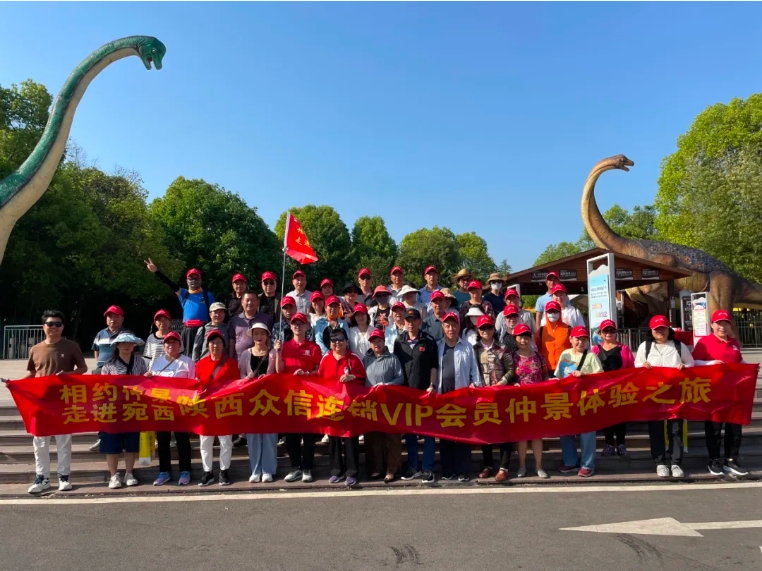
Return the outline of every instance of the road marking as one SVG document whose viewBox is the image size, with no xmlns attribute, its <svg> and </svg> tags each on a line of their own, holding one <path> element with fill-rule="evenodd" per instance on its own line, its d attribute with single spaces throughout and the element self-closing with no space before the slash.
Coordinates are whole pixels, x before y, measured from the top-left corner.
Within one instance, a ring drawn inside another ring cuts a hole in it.
<svg viewBox="0 0 762 571">
<path fill-rule="evenodd" d="M 704 490 L 762 488 L 762 482 L 746 482 L 742 483 L 708 484 L 693 484 L 684 486 L 668 485 L 604 486 L 524 486 L 508 487 L 496 486 L 429 488 L 403 488 L 302 492 L 269 492 L 255 489 L 250 492 L 236 493 L 155 493 L 162 495 L 130 496 L 121 495 L 92 497 L 65 497 L 65 495 L 47 496 L 34 498 L 0 499 L 0 506 L 9 505 L 33 505 L 37 506 L 58 505 L 133 503 L 161 503 L 204 501 L 259 501 L 263 500 L 345 498 L 381 496 L 480 495 L 562 493 L 595 493 L 658 492 L 667 491 L 675 493 Z"/>
<path fill-rule="evenodd" d="M 762 527 L 762 520 L 691 523 L 682 523 L 670 517 L 662 518 L 624 522 L 608 524 L 566 528 L 559 528 L 563 531 L 580 531 L 600 533 L 617 533 L 647 535 L 680 536 L 691 537 L 704 537 L 697 530 L 758 528 Z"/>
</svg>

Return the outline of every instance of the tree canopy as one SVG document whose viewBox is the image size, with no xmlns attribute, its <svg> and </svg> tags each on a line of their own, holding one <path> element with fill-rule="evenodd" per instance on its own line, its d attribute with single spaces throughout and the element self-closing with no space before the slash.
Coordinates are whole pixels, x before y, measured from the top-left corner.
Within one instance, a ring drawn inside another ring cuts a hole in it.
<svg viewBox="0 0 762 571">
<path fill-rule="evenodd" d="M 458 242 L 455 234 L 448 228 L 441 228 L 436 226 L 430 229 L 422 228 L 406 235 L 400 243 L 397 264 L 405 270 L 407 280 L 418 286 L 422 286 L 424 282 L 423 273 L 428 265 L 436 266 L 443 282 L 447 281 L 446 277 L 451 275 L 458 271 L 461 260 Z"/>
<path fill-rule="evenodd" d="M 460 260 L 459 261 L 459 267 L 469 269 L 475 277 L 484 280 L 492 273 L 497 271 L 497 266 L 494 261 L 489 255 L 486 241 L 474 232 L 460 234 L 456 236 Z"/>
<path fill-rule="evenodd" d="M 363 216 L 356 220 L 351 233 L 352 247 L 351 256 L 355 264 L 352 276 L 347 276 L 348 279 L 354 279 L 361 268 L 369 268 L 377 283 L 381 283 L 386 279 L 395 263 L 398 250 L 396 243 L 389 234 L 384 221 L 380 216 Z"/>
</svg>

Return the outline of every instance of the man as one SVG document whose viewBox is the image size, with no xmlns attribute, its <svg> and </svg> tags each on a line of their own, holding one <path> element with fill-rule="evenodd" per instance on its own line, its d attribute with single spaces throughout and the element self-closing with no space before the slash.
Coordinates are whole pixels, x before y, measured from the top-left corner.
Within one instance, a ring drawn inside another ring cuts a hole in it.
<svg viewBox="0 0 762 571">
<path fill-rule="evenodd" d="M 273 327 L 272 332 L 272 337 L 273 341 L 278 340 L 285 342 L 289 341 L 293 338 L 294 333 L 290 325 L 293 317 L 296 313 L 296 303 L 294 299 L 289 296 L 284 296 L 281 303 L 282 320 L 278 320 Z M 310 341 L 314 341 L 314 332 L 308 321 L 305 334 L 306 339 Z"/>
<path fill-rule="evenodd" d="M 479 367 L 473 346 L 460 337 L 460 320 L 458 314 L 449 311 L 444 317 L 443 324 L 444 338 L 437 343 L 439 363 L 439 371 L 437 384 L 428 389 L 430 393 L 435 391 L 439 394 L 446 394 L 455 390 L 472 386 L 483 386 L 479 371 Z M 468 474 L 471 467 L 471 445 L 448 440 L 440 438 L 440 458 L 444 480 L 452 480 L 457 476 L 458 482 L 465 482 L 469 480 Z"/>
<path fill-rule="evenodd" d="M 328 278 L 326 278 L 321 281 L 320 287 L 320 291 L 326 300 L 330 297 L 334 296 L 334 283 Z M 341 307 L 341 316 L 345 319 L 349 320 L 353 312 L 354 305 L 349 305 L 343 298 L 336 296 L 339 299 Z"/>
<path fill-rule="evenodd" d="M 565 285 L 558 283 L 551 289 L 552 299 L 558 303 L 562 309 L 561 316 L 562 321 L 567 324 L 570 328 L 578 327 L 586 327 L 584 319 L 580 311 L 575 307 L 570 304 Z M 541 325 L 544 326 L 547 320 L 544 314 L 541 320 Z"/>
<path fill-rule="evenodd" d="M 483 290 L 481 282 L 474 280 L 468 284 L 468 290 L 470 298 L 460 306 L 459 323 L 467 318 L 468 311 L 472 308 L 477 308 L 481 310 L 483 314 L 488 315 L 494 318 L 495 314 L 494 309 L 490 302 L 483 300 L 482 293 Z"/>
<path fill-rule="evenodd" d="M 532 332 L 533 338 L 536 333 L 536 326 L 535 321 L 531 313 L 521 307 L 521 299 L 517 291 L 513 288 L 505 291 L 505 297 L 506 305 L 496 318 L 496 322 L 495 326 L 498 333 L 498 339 L 504 333 L 505 327 L 505 317 L 508 315 L 504 313 L 505 307 L 514 306 L 518 309 L 519 318 L 519 322 L 526 324 Z"/>
<path fill-rule="evenodd" d="M 391 308 L 390 307 L 391 293 L 387 287 L 381 285 L 376 287 L 373 293 L 373 300 L 376 304 L 372 307 L 365 303 L 369 308 L 368 312 L 369 322 L 372 328 L 378 328 L 383 329 L 388 326 L 391 320 L 390 317 Z"/>
<path fill-rule="evenodd" d="M 106 321 L 107 327 L 96 334 L 91 350 L 94 352 L 94 357 L 97 362 L 92 374 L 99 374 L 104 363 L 110 358 L 114 351 L 113 340 L 122 332 L 132 333 L 133 332 L 123 327 L 124 317 L 124 313 L 121 307 L 112 304 L 105 312 Z"/>
<path fill-rule="evenodd" d="M 430 303 L 432 310 L 423 321 L 422 329 L 436 341 L 440 341 L 444 336 L 442 326 L 442 322 L 445 312 L 445 307 L 447 302 L 444 294 L 440 291 L 436 291 L 432 293 Z"/>
<path fill-rule="evenodd" d="M 404 286 L 404 272 L 400 266 L 394 266 L 390 273 L 391 279 L 391 283 L 388 287 L 392 297 L 391 301 L 394 302 L 398 301 L 403 302 L 404 300 L 399 297 L 398 294 L 399 290 Z"/>
<path fill-rule="evenodd" d="M 228 347 L 229 355 L 235 358 L 237 362 L 242 352 L 253 346 L 253 338 L 246 334 L 252 324 L 257 323 L 263 323 L 271 332 L 274 324 L 272 316 L 262 313 L 258 311 L 259 298 L 255 292 L 251 291 L 246 291 L 242 298 L 243 311 L 231 319 L 228 328 Z"/>
<path fill-rule="evenodd" d="M 419 301 L 418 302 L 419 291 L 407 284 L 397 291 L 397 297 L 408 309 L 413 308 L 418 310 L 424 319 L 426 317 L 427 309 L 427 305 Z"/>
<path fill-rule="evenodd" d="M 552 290 L 554 286 L 560 283 L 559 273 L 552 271 L 546 275 L 546 282 L 547 292 L 538 298 L 535 307 L 535 331 L 539 331 L 541 327 L 541 321 L 543 317 L 544 308 L 546 303 L 552 300 Z M 567 299 L 567 304 L 570 305 L 570 303 Z"/>
<path fill-rule="evenodd" d="M 538 331 L 536 344 L 547 365 L 549 376 L 554 379 L 556 369 L 561 353 L 565 350 L 571 348 L 570 337 L 571 328 L 561 320 L 561 305 L 553 300 L 549 300 L 544 306 L 549 321 Z"/>
<path fill-rule="evenodd" d="M 419 290 L 420 294 L 420 301 L 430 310 L 430 302 L 432 293 L 441 289 L 441 287 L 438 283 L 438 272 L 435 266 L 428 266 L 424 272 L 424 278 L 427 284 Z"/>
<path fill-rule="evenodd" d="M 220 302 L 214 302 L 210 308 L 210 322 L 198 331 L 195 338 L 192 356 L 193 361 L 197 362 L 201 359 L 209 355 L 209 334 L 213 331 L 219 331 L 222 337 L 224 349 L 227 353 L 228 335 L 228 325 L 224 323 L 226 316 L 226 308 L 224 304 Z"/>
<path fill-rule="evenodd" d="M 393 351 L 402 364 L 404 381 L 407 386 L 419 390 L 429 390 L 436 386 L 438 364 L 437 344 L 431 336 L 421 330 L 422 323 L 420 313 L 415 309 L 408 309 L 406 313 L 406 330 L 395 340 Z M 435 437 L 424 436 L 422 472 L 419 468 L 418 445 L 418 436 L 414 434 L 405 434 L 405 440 L 408 456 L 408 471 L 401 479 L 406 480 L 412 480 L 420 477 L 423 483 L 434 483 Z"/>
<path fill-rule="evenodd" d="M 384 329 L 384 336 L 385 344 L 392 354 L 394 350 L 394 341 L 406 331 L 406 323 L 405 319 L 407 310 L 403 304 L 397 301 L 391 308 L 391 314 L 392 318 L 389 325 Z"/>
<path fill-rule="evenodd" d="M 483 295 L 483 299 L 491 303 L 496 314 L 500 314 L 502 311 L 506 304 L 504 299 L 502 290 L 504 282 L 504 277 L 498 273 L 492 273 L 488 279 L 488 283 L 489 291 Z"/>
<path fill-rule="evenodd" d="M 242 309 L 241 299 L 248 286 L 247 278 L 243 274 L 237 273 L 232 278 L 233 293 L 229 297 L 227 304 L 227 317 L 231 318 L 239 313 Z"/>
<path fill-rule="evenodd" d="M 48 310 L 42 314 L 43 331 L 46 339 L 30 348 L 27 373 L 23 378 L 41 377 L 51 375 L 74 374 L 85 374 L 87 370 L 86 363 L 78 344 L 62 337 L 64 326 L 64 315 L 60 311 Z M 36 468 L 36 478 L 27 493 L 39 493 L 49 488 L 50 462 L 50 436 L 45 437 L 33 437 L 33 444 Z M 57 466 L 59 485 L 59 491 L 71 490 L 72 486 L 69 478 L 71 457 L 72 435 L 55 435 L 57 454 Z"/>
<path fill-rule="evenodd" d="M 368 268 L 362 268 L 358 274 L 358 278 L 361 290 L 357 298 L 358 303 L 368 304 L 373 298 L 372 274 Z"/>
<path fill-rule="evenodd" d="M 306 315 L 309 313 L 311 292 L 306 289 L 307 281 L 306 274 L 301 270 L 296 270 L 292 276 L 292 283 L 295 289 L 286 294 L 295 300 L 297 311 Z"/>
<path fill-rule="evenodd" d="M 456 290 L 453 294 L 457 301 L 457 306 L 459 307 L 464 303 L 470 299 L 470 295 L 468 291 L 468 285 L 473 279 L 471 273 L 465 268 L 459 271 L 453 278 L 457 286 Z"/>
<path fill-rule="evenodd" d="M 181 288 L 161 272 L 149 257 L 145 262 L 148 270 L 152 272 L 176 294 L 183 309 L 183 327 L 181 335 L 181 344 L 184 354 L 189 357 L 192 355 L 192 349 L 195 338 L 196 332 L 207 323 L 209 317 L 208 313 L 211 306 L 215 301 L 213 294 L 202 288 L 202 274 L 196 267 L 187 271 L 186 278 L 188 289 Z"/>
<path fill-rule="evenodd" d="M 270 316 L 274 319 L 278 317 L 278 313 L 279 301 L 276 294 L 277 286 L 277 277 L 275 273 L 266 270 L 261 277 L 261 284 L 263 293 L 259 295 L 259 311 Z"/>
</svg>

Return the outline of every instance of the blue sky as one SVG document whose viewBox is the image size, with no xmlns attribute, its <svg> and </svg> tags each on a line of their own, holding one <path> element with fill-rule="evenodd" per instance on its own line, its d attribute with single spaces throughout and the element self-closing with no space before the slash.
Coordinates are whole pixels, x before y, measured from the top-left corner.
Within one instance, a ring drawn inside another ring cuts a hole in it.
<svg viewBox="0 0 762 571">
<path fill-rule="evenodd" d="M 420 227 L 447 226 L 457 233 L 475 231 L 485 238 L 495 261 L 506 257 L 515 270 L 527 268 L 549 243 L 576 239 L 583 229 L 579 209 L 581 187 L 590 169 L 600 159 L 623 152 L 637 163 L 631 173 L 606 173 L 598 186 L 599 203 L 604 210 L 616 202 L 627 208 L 654 200 L 661 159 L 675 150 L 677 138 L 705 107 L 762 90 L 758 25 L 762 11 L 758 4 L 568 3 L 267 4 L 247 3 L 0 3 L 0 84 L 6 86 L 32 77 L 56 94 L 68 74 L 90 51 L 111 40 L 132 34 L 155 35 L 168 46 L 163 70 L 147 72 L 135 57 L 112 64 L 90 85 L 75 118 L 71 136 L 108 172 L 118 165 L 140 172 L 152 197 L 160 196 L 175 177 L 202 178 L 239 193 L 273 227 L 281 211 L 308 203 L 333 205 L 349 228 L 360 215 L 382 215 L 395 240 Z"/>
</svg>

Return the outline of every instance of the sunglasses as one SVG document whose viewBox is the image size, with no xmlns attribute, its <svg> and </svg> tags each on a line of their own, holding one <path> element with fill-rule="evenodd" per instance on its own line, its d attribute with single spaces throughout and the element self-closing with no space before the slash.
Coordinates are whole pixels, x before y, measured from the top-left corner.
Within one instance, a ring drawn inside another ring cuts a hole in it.
<svg viewBox="0 0 762 571">
<path fill-rule="evenodd" d="M 63 323 L 62 321 L 49 321 L 45 322 L 45 325 L 49 327 L 60 327 L 64 324 Z"/>
<path fill-rule="evenodd" d="M 276 285 L 276 282 L 272 280 L 266 280 L 262 283 L 266 286 L 272 286 Z"/>
<path fill-rule="evenodd" d="M 490 331 L 494 330 L 494 327 L 492 326 L 483 326 L 478 328 L 481 331 Z"/>
<path fill-rule="evenodd" d="M 329 343 L 334 344 L 346 342 L 346 339 L 342 338 L 340 339 L 331 339 Z"/>
</svg>

